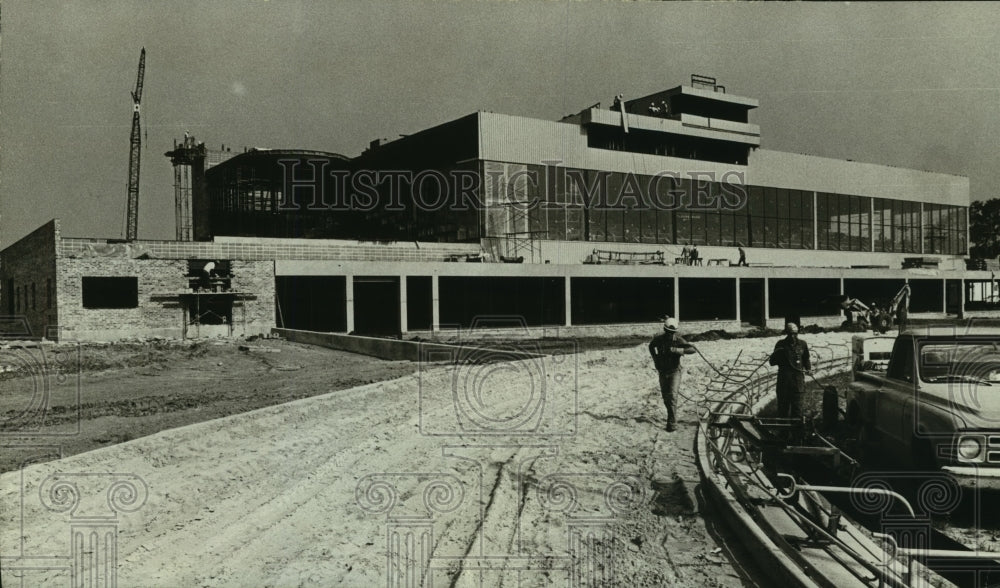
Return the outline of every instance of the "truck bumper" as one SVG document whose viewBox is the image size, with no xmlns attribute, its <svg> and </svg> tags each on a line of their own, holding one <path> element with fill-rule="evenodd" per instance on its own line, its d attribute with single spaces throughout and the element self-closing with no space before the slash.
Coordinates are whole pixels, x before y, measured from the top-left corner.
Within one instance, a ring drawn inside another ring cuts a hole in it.
<svg viewBox="0 0 1000 588">
<path fill-rule="evenodd" d="M 994 467 L 960 466 L 943 466 L 941 470 L 947 473 L 957 482 L 960 487 L 967 489 L 983 489 L 1000 490 L 1000 468 Z"/>
</svg>

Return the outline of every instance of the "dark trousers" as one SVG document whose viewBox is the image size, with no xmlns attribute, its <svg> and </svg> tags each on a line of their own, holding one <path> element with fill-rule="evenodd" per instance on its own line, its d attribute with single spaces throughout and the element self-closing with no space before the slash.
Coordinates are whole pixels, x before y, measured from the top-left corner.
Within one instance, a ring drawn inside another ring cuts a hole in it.
<svg viewBox="0 0 1000 588">
<path fill-rule="evenodd" d="M 776 386 L 778 418 L 798 418 L 802 416 L 802 396 L 804 392 L 805 382 L 803 373 L 790 370 L 779 370 L 777 378 L 777 388 Z"/>
<path fill-rule="evenodd" d="M 668 414 L 668 424 L 675 425 L 675 417 L 676 397 L 679 390 L 682 374 L 682 370 L 678 369 L 677 371 L 671 372 L 659 371 L 659 381 L 661 390 L 661 394 Z"/>
</svg>

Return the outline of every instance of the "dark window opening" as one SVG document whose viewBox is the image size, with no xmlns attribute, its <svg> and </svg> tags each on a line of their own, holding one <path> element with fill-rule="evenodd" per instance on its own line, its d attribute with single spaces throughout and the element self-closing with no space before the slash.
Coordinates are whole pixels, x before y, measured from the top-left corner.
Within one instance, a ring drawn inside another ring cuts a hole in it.
<svg viewBox="0 0 1000 588">
<path fill-rule="evenodd" d="M 31 285 L 31 306 L 32 310 L 36 310 L 36 287 L 34 281 Z"/>
<path fill-rule="evenodd" d="M 107 309 L 138 308 L 138 277 L 82 277 L 82 303 L 84 308 L 93 309 Z"/>
<path fill-rule="evenodd" d="M 232 318 L 233 300 L 231 296 L 210 296 L 196 296 L 193 304 L 189 310 L 190 324 L 215 325 L 232 324 Z"/>
</svg>

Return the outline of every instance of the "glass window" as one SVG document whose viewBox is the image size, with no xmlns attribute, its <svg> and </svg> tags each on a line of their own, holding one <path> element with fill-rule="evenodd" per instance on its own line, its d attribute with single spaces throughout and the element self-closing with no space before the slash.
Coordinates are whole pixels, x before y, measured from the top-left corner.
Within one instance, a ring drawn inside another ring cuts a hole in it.
<svg viewBox="0 0 1000 588">
<path fill-rule="evenodd" d="M 722 244 L 721 229 L 722 225 L 721 223 L 720 212 L 717 210 L 713 210 L 705 212 L 706 224 L 706 234 L 707 232 L 706 244 L 711 245 L 718 245 Z"/>
<path fill-rule="evenodd" d="M 547 224 L 546 233 L 543 238 L 555 240 L 566 240 L 565 210 L 560 206 L 555 206 L 550 208 L 546 211 L 547 215 Z"/>
<path fill-rule="evenodd" d="M 565 210 L 566 218 L 566 239 L 572 241 L 583 240 L 583 221 L 584 217 L 582 208 L 578 206 L 570 206 Z"/>
<path fill-rule="evenodd" d="M 624 232 L 623 214 L 620 209 L 608 209 L 607 214 L 606 242 L 623 242 Z"/>
<path fill-rule="evenodd" d="M 763 236 L 764 246 L 773 248 L 777 247 L 777 236 L 778 230 L 777 223 L 777 219 L 773 217 L 764 217 L 764 234 Z"/>
<path fill-rule="evenodd" d="M 731 246 L 735 245 L 735 216 L 732 210 L 724 210 L 720 212 L 720 240 L 719 244 L 723 246 Z"/>
<path fill-rule="evenodd" d="M 591 241 L 606 241 L 606 212 L 602 209 L 591 209 L 589 213 L 588 225 L 589 237 Z"/>
<path fill-rule="evenodd" d="M 690 244 L 692 239 L 691 232 L 690 212 L 686 210 L 678 210 L 674 212 L 674 215 L 677 244 Z"/>
<path fill-rule="evenodd" d="M 749 217 L 747 209 L 745 208 L 733 212 L 734 226 L 734 232 L 735 240 L 737 244 L 741 243 L 745 246 L 749 245 L 749 234 L 748 229 Z"/>
<path fill-rule="evenodd" d="M 654 209 L 642 210 L 640 215 L 641 229 L 641 241 L 644 243 L 657 243 L 657 210 Z"/>
<path fill-rule="evenodd" d="M 637 243 L 641 241 L 641 214 L 640 210 L 627 208 L 622 210 L 623 224 L 623 234 L 622 241 Z"/>
<path fill-rule="evenodd" d="M 695 211 L 690 211 L 690 220 L 691 242 L 696 245 L 707 245 L 706 232 L 706 213 L 703 211 Z"/>
<path fill-rule="evenodd" d="M 668 210 L 658 210 L 656 213 L 656 238 L 658 243 L 668 244 L 675 243 L 673 232 L 673 212 Z"/>
</svg>

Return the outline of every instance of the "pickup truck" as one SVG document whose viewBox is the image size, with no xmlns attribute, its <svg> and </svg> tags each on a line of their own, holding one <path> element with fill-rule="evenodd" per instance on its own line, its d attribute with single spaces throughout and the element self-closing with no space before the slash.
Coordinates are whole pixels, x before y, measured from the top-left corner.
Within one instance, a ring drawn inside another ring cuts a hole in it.
<svg viewBox="0 0 1000 588">
<path fill-rule="evenodd" d="M 971 488 L 1000 488 L 1000 330 L 980 328 L 957 330 L 953 328 L 925 328 L 903 332 L 896 337 L 886 361 L 887 338 L 858 335 L 853 338 L 854 376 L 847 395 L 847 421 L 857 430 L 859 458 L 866 466 L 878 462 L 921 471 L 943 471 L 951 475 L 961 486 Z"/>
</svg>

